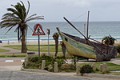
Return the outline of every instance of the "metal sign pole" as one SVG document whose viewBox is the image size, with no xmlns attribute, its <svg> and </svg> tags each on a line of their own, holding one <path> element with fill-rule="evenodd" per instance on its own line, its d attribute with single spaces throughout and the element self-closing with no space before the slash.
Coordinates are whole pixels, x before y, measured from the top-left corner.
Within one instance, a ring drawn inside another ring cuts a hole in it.
<svg viewBox="0 0 120 80">
<path fill-rule="evenodd" d="M 40 58 L 40 35 L 38 35 L 38 55 Z M 38 32 L 39 34 L 39 30 L 38 28 Z"/>
<path fill-rule="evenodd" d="M 47 29 L 48 37 L 48 54 L 50 57 L 50 50 L 49 45 L 49 41 L 50 29 Z"/>
<path fill-rule="evenodd" d="M 50 53 L 49 44 L 49 33 L 48 35 L 48 54 L 50 57 Z"/>
<path fill-rule="evenodd" d="M 40 58 L 40 36 L 38 34 L 38 55 Z"/>
</svg>

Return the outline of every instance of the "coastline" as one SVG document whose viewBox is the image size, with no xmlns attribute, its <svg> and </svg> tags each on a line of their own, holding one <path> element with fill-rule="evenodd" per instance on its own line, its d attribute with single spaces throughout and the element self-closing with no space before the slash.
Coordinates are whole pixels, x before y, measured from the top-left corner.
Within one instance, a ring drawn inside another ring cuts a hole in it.
<svg viewBox="0 0 120 80">
<path fill-rule="evenodd" d="M 0 43 L 0 45 L 21 45 L 21 41 L 2 41 L 4 42 Z M 37 45 L 38 44 L 38 40 L 27 40 L 26 43 L 27 41 L 27 45 Z M 40 44 L 43 45 L 48 45 L 48 40 L 40 40 Z M 49 40 L 49 44 L 55 44 L 55 41 L 51 39 Z M 115 43 L 115 45 L 120 45 L 120 40 L 116 40 Z M 59 40 L 59 44 L 61 40 L 62 41 L 60 38 Z M 96 40 L 100 42 L 102 41 L 100 40 Z"/>
<path fill-rule="evenodd" d="M 21 41 L 6 41 L 1 43 L 0 44 L 1 45 L 21 45 Z M 37 42 L 39 41 L 35 40 L 30 41 L 32 40 L 26 42 L 28 43 L 25 44 L 30 45 L 37 45 L 39 43 Z M 48 41 L 46 40 L 40 40 L 40 45 L 47 45 L 48 43 Z M 55 44 L 54 40 L 50 40 L 49 43 L 50 44 Z M 60 39 L 59 42 L 61 41 Z"/>
</svg>

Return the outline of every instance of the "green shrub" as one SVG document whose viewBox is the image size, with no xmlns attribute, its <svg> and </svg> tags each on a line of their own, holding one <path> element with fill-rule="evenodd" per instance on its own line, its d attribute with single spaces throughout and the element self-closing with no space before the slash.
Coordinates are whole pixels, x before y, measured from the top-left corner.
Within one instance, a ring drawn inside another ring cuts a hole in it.
<svg viewBox="0 0 120 80">
<path fill-rule="evenodd" d="M 33 69 L 38 69 L 40 67 L 41 63 L 41 59 L 37 56 L 28 56 L 30 57 L 26 57 L 25 62 L 24 61 L 23 65 L 24 68 Z"/>
<path fill-rule="evenodd" d="M 57 62 L 59 67 L 60 68 L 62 64 L 66 63 L 65 62 L 64 59 L 60 58 L 54 59 L 54 58 L 50 56 L 46 56 L 45 54 L 40 57 L 36 56 L 30 56 L 26 57 L 25 62 L 23 64 L 23 68 L 35 69 L 39 69 L 41 67 L 42 61 L 43 60 L 47 61 L 46 62 L 46 65 L 45 70 L 53 71 L 54 62 Z"/>
<path fill-rule="evenodd" d="M 65 63 L 64 59 L 55 59 L 55 60 L 58 64 L 59 69 L 62 65 L 63 64 Z"/>
<path fill-rule="evenodd" d="M 80 72 L 83 77 L 84 72 L 85 73 L 92 73 L 93 71 L 93 69 L 90 65 L 86 64 L 87 65 L 83 65 L 80 69 Z"/>
<path fill-rule="evenodd" d="M 33 56 L 35 57 L 28 57 L 28 61 L 32 62 L 36 62 L 34 63 L 39 62 L 40 62 L 40 58 L 37 56 Z"/>
</svg>

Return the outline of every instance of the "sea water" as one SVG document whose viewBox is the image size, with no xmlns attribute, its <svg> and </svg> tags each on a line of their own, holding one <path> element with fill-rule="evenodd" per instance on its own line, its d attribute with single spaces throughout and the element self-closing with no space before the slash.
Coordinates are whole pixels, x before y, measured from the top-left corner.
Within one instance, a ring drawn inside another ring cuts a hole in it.
<svg viewBox="0 0 120 80">
<path fill-rule="evenodd" d="M 56 26 L 57 27 L 61 30 L 60 31 L 76 36 L 83 38 L 84 37 L 80 34 L 72 27 L 66 22 L 29 22 L 28 25 L 29 25 L 27 33 L 27 40 L 29 41 L 33 40 L 37 40 L 39 38 L 36 36 L 32 36 L 34 29 L 35 24 L 39 24 L 38 23 L 42 25 L 43 31 L 44 31 L 46 35 L 41 35 L 40 38 L 42 40 L 47 40 L 48 38 L 47 29 L 50 29 L 50 40 L 53 40 L 53 37 L 52 37 L 55 32 L 57 32 Z M 88 32 L 91 39 L 92 38 L 96 40 L 101 40 L 103 37 L 111 35 L 113 37 L 118 40 L 120 40 L 120 22 L 110 21 L 112 22 L 90 22 L 89 24 L 89 28 Z M 17 41 L 17 32 L 15 32 L 15 29 L 17 26 L 13 28 L 8 32 L 7 33 L 8 29 L 9 28 L 4 28 L 0 29 L 0 40 L 5 41 Z M 72 22 L 74 26 L 86 36 L 86 22 Z"/>
</svg>

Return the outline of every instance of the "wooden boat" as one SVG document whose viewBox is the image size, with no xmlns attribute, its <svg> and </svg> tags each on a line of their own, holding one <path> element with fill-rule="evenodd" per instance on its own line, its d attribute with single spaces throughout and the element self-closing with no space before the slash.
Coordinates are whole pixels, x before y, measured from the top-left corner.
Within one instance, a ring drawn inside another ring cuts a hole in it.
<svg viewBox="0 0 120 80">
<path fill-rule="evenodd" d="M 77 56 L 89 59 L 96 59 L 96 61 L 107 61 L 111 60 L 111 59 L 116 57 L 117 53 L 117 51 L 115 47 L 111 45 L 106 45 L 100 42 L 96 41 L 97 40 L 92 41 L 90 41 L 94 39 L 89 38 L 88 35 L 89 17 L 89 12 L 91 11 L 88 11 L 87 26 L 87 34 L 86 36 L 79 31 L 73 24 L 64 17 L 65 20 L 76 30 L 85 38 L 80 38 L 76 36 L 71 35 L 60 31 L 59 28 L 57 28 L 58 32 L 59 33 L 64 44 L 69 54 L 74 55 L 72 56 Z"/>
<path fill-rule="evenodd" d="M 110 46 L 100 43 L 99 43 L 85 39 L 80 38 L 66 33 L 60 31 L 59 28 L 57 28 L 58 32 L 60 35 L 62 40 L 65 45 L 68 52 L 70 54 L 74 56 L 85 57 L 83 58 L 91 59 L 95 59 L 97 61 L 108 61 L 112 59 L 110 58 L 115 58 L 117 54 L 117 51 L 115 47 L 114 46 Z"/>
</svg>

